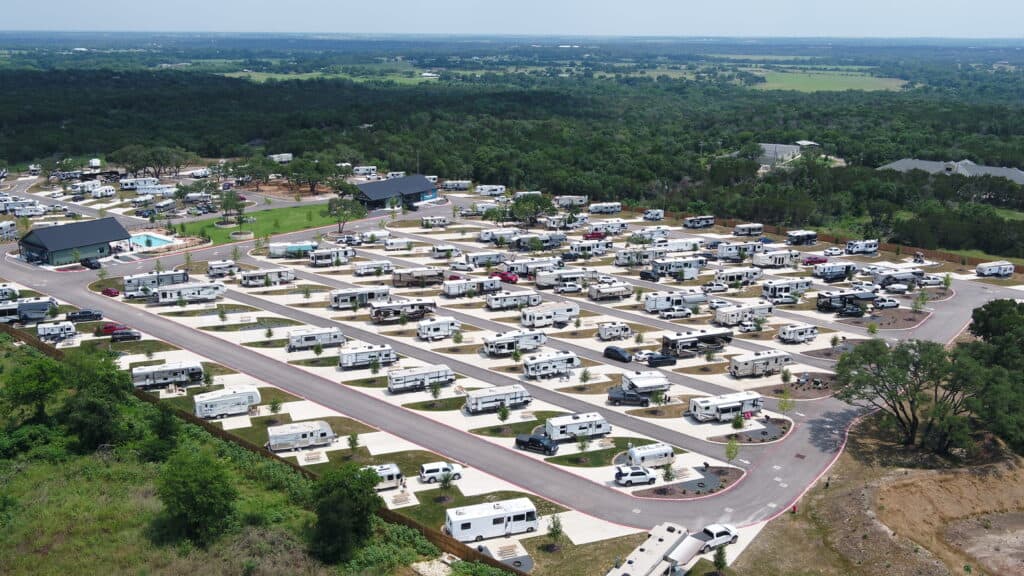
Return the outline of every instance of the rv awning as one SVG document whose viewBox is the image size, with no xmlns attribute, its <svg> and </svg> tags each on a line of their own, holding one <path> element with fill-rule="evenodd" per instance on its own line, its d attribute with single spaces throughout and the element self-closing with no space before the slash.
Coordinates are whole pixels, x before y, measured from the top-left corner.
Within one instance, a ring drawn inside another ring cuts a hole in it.
<svg viewBox="0 0 1024 576">
<path fill-rule="evenodd" d="M 736 408 L 740 408 L 743 404 L 738 402 L 736 403 L 732 403 L 719 406 L 719 410 L 730 410 Z"/>
</svg>

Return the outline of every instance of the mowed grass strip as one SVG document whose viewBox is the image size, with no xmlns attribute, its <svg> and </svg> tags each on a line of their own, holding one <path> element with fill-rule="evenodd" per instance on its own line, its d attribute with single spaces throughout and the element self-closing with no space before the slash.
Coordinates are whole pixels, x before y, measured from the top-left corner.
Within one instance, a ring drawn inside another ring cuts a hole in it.
<svg viewBox="0 0 1024 576">
<path fill-rule="evenodd" d="M 533 418 L 524 421 L 508 422 L 502 424 L 469 430 L 471 433 L 493 437 L 513 437 L 520 434 L 530 434 L 536 427 L 544 425 L 547 419 L 558 416 L 566 415 L 566 412 L 556 411 L 538 411 L 533 413 Z"/>
<path fill-rule="evenodd" d="M 398 509 L 397 512 L 416 520 L 425 525 L 432 528 L 439 528 L 444 522 L 446 509 L 524 497 L 528 498 L 535 504 L 539 516 L 545 516 L 565 512 L 566 509 L 554 503 L 534 495 L 511 491 L 504 491 L 494 492 L 482 495 L 468 496 L 463 495 L 456 481 L 451 489 L 444 493 L 439 489 L 428 490 L 416 492 L 420 505 L 412 507 Z M 447 501 L 438 501 L 442 495 L 448 497 Z"/>
<path fill-rule="evenodd" d="M 255 218 L 255 222 L 232 228 L 218 228 L 214 225 L 221 217 L 217 217 L 188 223 L 185 226 L 184 236 L 192 236 L 207 235 L 215 245 L 231 242 L 230 233 L 234 231 L 251 231 L 258 237 L 272 235 L 325 226 L 335 223 L 334 219 L 327 212 L 325 205 L 313 205 L 271 209 L 252 213 L 250 217 Z"/>
</svg>

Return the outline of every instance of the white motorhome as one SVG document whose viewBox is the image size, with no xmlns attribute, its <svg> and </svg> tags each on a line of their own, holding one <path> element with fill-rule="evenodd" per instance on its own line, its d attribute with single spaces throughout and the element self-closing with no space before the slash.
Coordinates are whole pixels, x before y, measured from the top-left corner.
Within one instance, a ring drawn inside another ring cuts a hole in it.
<svg viewBox="0 0 1024 576">
<path fill-rule="evenodd" d="M 436 304 L 433 300 L 418 298 L 410 298 L 394 302 L 372 301 L 369 304 L 371 321 L 375 323 L 383 323 L 400 320 L 404 317 L 410 320 L 414 320 L 422 318 L 436 310 Z"/>
<path fill-rule="evenodd" d="M 399 238 L 389 238 L 384 241 L 384 247 L 385 251 L 389 251 L 410 250 L 412 245 L 412 240 L 405 238 Z"/>
<path fill-rule="evenodd" d="M 144 366 L 138 366 L 131 369 L 133 385 L 138 388 L 170 385 L 186 385 L 201 382 L 203 378 L 204 372 L 202 365 L 198 362 L 175 362 L 158 365 Z"/>
<path fill-rule="evenodd" d="M 524 387 L 518 384 L 503 386 L 471 390 L 467 393 L 465 408 L 468 413 L 475 414 L 499 410 L 502 405 L 511 408 L 526 406 L 532 401 L 532 397 Z"/>
<path fill-rule="evenodd" d="M 244 287 L 252 287 L 269 286 L 283 284 L 291 282 L 295 280 L 295 275 L 294 270 L 287 268 L 275 268 L 271 269 L 262 269 L 248 270 L 240 272 L 239 284 Z"/>
<path fill-rule="evenodd" d="M 465 262 L 475 267 L 483 267 L 500 264 L 506 260 L 506 254 L 499 252 L 470 252 L 465 254 Z"/>
<path fill-rule="evenodd" d="M 429 229 L 439 227 L 447 227 L 450 223 L 450 219 L 446 216 L 421 216 L 421 227 Z"/>
<path fill-rule="evenodd" d="M 496 310 L 515 309 L 536 306 L 542 302 L 542 298 L 537 292 L 531 291 L 523 291 L 515 292 L 503 291 L 486 295 L 486 305 L 489 310 Z"/>
<path fill-rule="evenodd" d="M 655 392 L 665 392 L 669 390 L 671 384 L 668 379 L 662 372 L 655 370 L 650 370 L 646 371 L 637 371 L 624 373 L 622 376 L 622 387 L 630 391 L 630 389 L 642 394 L 651 394 Z"/>
<path fill-rule="evenodd" d="M 592 214 L 612 214 L 621 212 L 622 206 L 620 202 L 601 202 L 599 203 L 593 203 L 589 205 L 588 212 Z"/>
<path fill-rule="evenodd" d="M 752 262 L 754 266 L 765 268 L 772 268 L 791 267 L 800 262 L 801 252 L 794 250 L 773 250 L 762 253 L 755 254 L 752 258 Z"/>
<path fill-rule="evenodd" d="M 879 241 L 876 239 L 869 239 L 865 240 L 855 240 L 847 241 L 845 251 L 848 254 L 872 254 L 878 251 L 879 247 Z"/>
<path fill-rule="evenodd" d="M 767 350 L 735 356 L 730 359 L 729 372 L 733 377 L 738 378 L 749 376 L 760 376 L 779 372 L 794 361 L 789 353 L 779 350 Z"/>
<path fill-rule="evenodd" d="M 643 214 L 643 219 L 649 221 L 659 221 L 664 219 L 665 213 L 663 209 L 646 209 Z"/>
<path fill-rule="evenodd" d="M 605 341 L 625 339 L 633 336 L 633 330 L 627 323 L 620 321 L 613 321 L 609 322 L 602 322 L 598 324 L 598 330 L 597 335 L 600 340 Z"/>
<path fill-rule="evenodd" d="M 125 276 L 123 279 L 123 285 L 122 292 L 126 298 L 146 297 L 154 293 L 159 287 L 164 286 L 185 283 L 189 281 L 189 275 L 187 271 L 170 270 L 172 271 L 155 272 L 151 272 Z"/>
<path fill-rule="evenodd" d="M 140 188 L 144 188 L 153 187 L 159 185 L 159 179 L 152 177 L 143 177 L 139 178 L 126 178 L 119 180 L 119 184 L 122 190 L 136 190 Z"/>
<path fill-rule="evenodd" d="M 308 255 L 308 264 L 312 267 L 324 267 L 335 266 L 347 263 L 349 260 L 349 256 L 355 254 L 354 249 L 346 247 L 330 247 L 311 251 Z"/>
<path fill-rule="evenodd" d="M 631 237 L 634 241 L 654 243 L 659 240 L 667 240 L 672 229 L 668 226 L 660 225 L 648 226 L 633 232 Z"/>
<path fill-rule="evenodd" d="M 545 434 L 554 441 L 574 440 L 581 437 L 591 438 L 611 434 L 612 427 L 600 413 L 590 412 L 548 418 L 545 423 Z"/>
<path fill-rule="evenodd" d="M 366 305 L 371 302 L 380 301 L 389 301 L 391 294 L 391 288 L 387 286 L 369 286 L 367 287 L 358 287 L 332 290 L 329 295 L 330 297 L 330 306 L 335 309 L 355 309 Z"/>
<path fill-rule="evenodd" d="M 812 341 L 818 336 L 819 332 L 817 327 L 813 325 L 804 323 L 797 323 L 784 326 L 779 329 L 778 336 L 779 340 L 785 343 L 794 344 L 798 344 Z"/>
<path fill-rule="evenodd" d="M 420 320 L 417 325 L 417 335 L 420 339 L 430 341 L 447 338 L 452 336 L 462 328 L 461 322 L 450 316 L 439 316 Z"/>
<path fill-rule="evenodd" d="M 239 272 L 239 268 L 233 260 L 215 260 L 210 262 L 209 260 L 206 275 L 211 278 L 220 278 L 236 274 Z"/>
<path fill-rule="evenodd" d="M 565 325 L 571 322 L 580 315 L 579 304 L 572 302 L 553 302 L 539 306 L 521 310 L 520 319 L 522 325 L 529 328 L 538 328 L 555 325 Z"/>
<path fill-rule="evenodd" d="M 839 261 L 832 261 L 823 263 L 815 264 L 812 273 L 815 277 L 821 278 L 844 277 L 856 272 L 858 270 L 858 266 L 852 263 Z"/>
<path fill-rule="evenodd" d="M 443 386 L 453 383 L 456 378 L 455 373 L 445 364 L 393 370 L 387 373 L 388 382 L 387 386 L 390 393 L 398 393 L 425 390 L 435 384 Z"/>
<path fill-rule="evenodd" d="M 666 248 L 658 246 L 652 247 L 628 248 L 616 251 L 613 263 L 617 266 L 627 267 L 632 266 L 643 266 L 648 265 L 653 261 L 657 259 L 664 259 L 670 251 Z"/>
<path fill-rule="evenodd" d="M 392 273 L 393 267 L 391 262 L 386 260 L 380 260 L 376 261 L 368 261 L 356 262 L 352 269 L 355 276 L 383 275 Z"/>
<path fill-rule="evenodd" d="M 786 244 L 799 246 L 800 245 L 816 245 L 818 238 L 817 232 L 808 230 L 793 230 L 787 232 Z"/>
<path fill-rule="evenodd" d="M 222 297 L 226 294 L 226 286 L 218 281 L 204 283 L 197 282 L 163 286 L 157 292 L 156 303 L 161 304 L 175 304 L 183 302 L 188 304 L 213 301 Z"/>
<path fill-rule="evenodd" d="M 749 414 L 755 414 L 761 411 L 764 401 L 760 394 L 752 391 L 739 392 L 716 396 L 696 398 L 691 399 L 689 405 L 689 415 L 699 422 L 718 421 L 722 422 L 729 421 L 738 415 Z"/>
<path fill-rule="evenodd" d="M 555 351 L 557 352 L 544 353 L 527 356 L 523 360 L 524 375 L 528 378 L 547 378 L 570 374 L 573 369 L 578 368 L 582 365 L 578 356 L 570 351 Z"/>
<path fill-rule="evenodd" d="M 69 321 L 58 321 L 60 322 L 44 323 L 37 324 L 37 336 L 43 340 L 61 340 L 75 336 L 77 332 L 73 323 Z"/>
<path fill-rule="evenodd" d="M 773 310 L 773 306 L 770 302 L 762 301 L 752 304 L 746 304 L 722 307 L 715 310 L 714 322 L 722 326 L 735 326 L 745 321 L 764 320 L 771 316 Z"/>
<path fill-rule="evenodd" d="M 649 468 L 655 468 L 667 465 L 671 465 L 675 459 L 675 453 L 672 447 L 663 443 L 654 443 L 630 448 L 627 452 L 627 464 L 631 466 L 643 466 Z"/>
<path fill-rule="evenodd" d="M 586 258 L 596 256 L 600 256 L 605 254 L 613 249 L 613 242 L 610 240 L 584 240 L 571 243 L 568 250 L 573 254 Z"/>
<path fill-rule="evenodd" d="M 698 216 L 686 217 L 684 220 L 684 227 L 694 229 L 705 228 L 713 226 L 715 223 L 715 216 L 711 215 L 704 215 L 702 216 Z"/>
<path fill-rule="evenodd" d="M 378 476 L 378 481 L 374 488 L 376 491 L 380 491 L 390 489 L 395 489 L 401 487 L 404 481 L 403 475 L 397 465 L 393 463 L 386 463 L 386 464 L 366 466 L 361 470 L 371 470 Z"/>
<path fill-rule="evenodd" d="M 698 257 L 696 258 L 691 257 L 689 258 L 664 258 L 651 261 L 650 271 L 658 275 L 667 275 L 680 277 L 684 280 L 689 280 L 697 278 L 699 272 L 706 264 L 706 259 Z"/>
<path fill-rule="evenodd" d="M 738 283 L 743 284 L 749 284 L 757 281 L 763 274 L 763 269 L 755 267 L 740 267 L 736 268 L 726 268 L 715 271 L 715 281 L 728 284 Z"/>
<path fill-rule="evenodd" d="M 544 345 L 548 339 L 545 333 L 535 330 L 513 330 L 505 332 L 497 333 L 492 336 L 483 336 L 484 352 L 490 356 L 504 356 L 509 355 L 516 351 L 526 352 L 537 349 Z"/>
<path fill-rule="evenodd" d="M 367 166 L 356 166 L 352 168 L 353 175 L 365 177 L 373 177 L 377 176 L 377 166 L 365 165 Z"/>
<path fill-rule="evenodd" d="M 502 185 L 488 185 L 480 184 L 476 186 L 475 191 L 478 194 L 488 196 L 497 196 L 504 195 L 506 191 L 506 186 Z"/>
<path fill-rule="evenodd" d="M 738 259 L 742 257 L 747 257 L 764 251 L 764 244 L 757 242 L 745 242 L 725 243 L 723 242 L 717 246 L 717 257 L 724 260 L 733 259 Z"/>
<path fill-rule="evenodd" d="M 529 498 L 524 497 L 515 499 L 485 503 L 449 509 L 446 512 L 444 531 L 460 542 L 478 542 L 488 538 L 507 537 L 517 534 L 536 531 L 539 526 L 536 508 Z"/>
<path fill-rule="evenodd" d="M 312 349 L 319 345 L 322 348 L 342 346 L 347 341 L 341 329 L 337 327 L 311 327 L 293 329 L 288 332 L 288 338 L 287 351 L 291 352 L 303 350 Z"/>
<path fill-rule="evenodd" d="M 446 180 L 442 185 L 442 189 L 448 191 L 454 190 L 458 191 L 462 191 L 469 190 L 472 185 L 472 181 L 468 180 Z"/>
<path fill-rule="evenodd" d="M 587 205 L 590 197 L 583 195 L 561 195 L 559 196 L 554 196 L 552 200 L 555 206 L 561 208 L 565 209 Z"/>
<path fill-rule="evenodd" d="M 538 271 L 534 276 L 535 286 L 539 289 L 556 287 L 567 282 L 574 282 L 584 285 L 589 282 L 598 278 L 599 274 L 598 271 L 592 268 L 580 267 L 572 267 L 570 268 Z"/>
<path fill-rule="evenodd" d="M 619 218 L 611 218 L 601 221 L 594 222 L 589 225 L 589 232 L 599 232 L 611 235 L 616 235 L 624 233 L 628 230 L 629 223 Z"/>
<path fill-rule="evenodd" d="M 496 277 L 490 278 L 469 278 L 453 280 L 445 280 L 442 284 L 442 293 L 448 297 L 457 297 L 469 295 L 483 295 L 502 291 L 502 282 L 500 278 Z"/>
<path fill-rule="evenodd" d="M 588 296 L 591 300 L 598 301 L 613 299 L 622 299 L 633 295 L 634 288 L 632 284 L 616 281 L 617 282 L 591 284 L 588 289 Z"/>
<path fill-rule="evenodd" d="M 760 223 L 749 223 L 745 224 L 739 224 L 734 227 L 733 236 L 760 236 L 763 232 L 763 225 Z"/>
<path fill-rule="evenodd" d="M 398 358 L 392 347 L 385 344 L 356 344 L 347 346 L 341 349 L 339 355 L 339 367 L 343 369 L 348 369 L 370 367 L 375 361 L 382 366 L 397 362 Z"/>
<path fill-rule="evenodd" d="M 991 276 L 1006 277 L 1013 275 L 1015 272 L 1015 265 L 1007 261 L 995 261 L 979 264 L 976 268 L 976 275 L 980 277 L 987 277 Z"/>
<path fill-rule="evenodd" d="M 398 268 L 393 270 L 392 275 L 392 284 L 396 287 L 406 287 L 410 286 L 421 287 L 443 283 L 445 275 L 444 269 L 439 267 L 425 266 L 426 267 L 404 268 Z"/>
<path fill-rule="evenodd" d="M 769 300 L 787 296 L 801 294 L 811 289 L 813 282 L 810 278 L 791 278 L 793 279 L 773 280 L 767 280 L 762 285 L 762 297 Z"/>
<path fill-rule="evenodd" d="M 294 450 L 319 446 L 326 446 L 334 442 L 336 435 L 327 422 L 320 420 L 292 423 L 267 428 L 268 440 L 266 447 L 272 451 Z"/>
<path fill-rule="evenodd" d="M 262 400 L 258 388 L 254 386 L 247 386 L 243 385 L 226 388 L 205 393 L 196 394 L 193 398 L 195 416 L 202 418 L 216 418 L 244 414 L 248 414 L 253 407 L 259 405 Z"/>
<path fill-rule="evenodd" d="M 690 291 L 651 292 L 644 295 L 643 307 L 646 312 L 652 313 L 656 313 L 673 308 L 697 306 L 707 301 L 707 296 L 702 292 L 696 290 Z"/>
</svg>

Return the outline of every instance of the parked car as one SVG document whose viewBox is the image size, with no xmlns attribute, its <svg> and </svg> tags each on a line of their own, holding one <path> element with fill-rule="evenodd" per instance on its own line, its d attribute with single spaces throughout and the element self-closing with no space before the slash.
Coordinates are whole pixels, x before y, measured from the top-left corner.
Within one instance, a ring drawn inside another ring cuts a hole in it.
<svg viewBox="0 0 1024 576">
<path fill-rule="evenodd" d="M 876 309 L 897 308 L 901 305 L 897 299 L 889 297 L 877 298 L 879 299 L 874 300 L 873 304 Z"/>
<path fill-rule="evenodd" d="M 450 269 L 456 271 L 460 271 L 471 272 L 475 270 L 475 267 L 471 263 L 463 262 L 454 262 L 450 264 Z"/>
<path fill-rule="evenodd" d="M 633 357 L 631 353 L 623 348 L 616 346 L 609 346 L 604 349 L 603 357 L 627 363 L 632 361 Z"/>
<path fill-rule="evenodd" d="M 735 544 L 738 540 L 738 531 L 732 526 L 720 524 L 711 524 L 706 527 L 700 532 L 693 534 L 693 536 L 702 542 L 700 553 L 706 553 L 713 549 L 729 544 Z"/>
<path fill-rule="evenodd" d="M 136 210 L 135 213 L 136 216 L 142 218 L 150 218 L 156 214 L 155 210 L 147 208 L 147 209 Z"/>
<path fill-rule="evenodd" d="M 639 275 L 640 280 L 655 282 L 659 282 L 661 278 L 661 274 L 650 270 L 642 270 Z"/>
<path fill-rule="evenodd" d="M 621 386 L 616 386 L 608 390 L 607 398 L 607 402 L 614 406 L 627 405 L 633 405 L 643 407 L 649 406 L 650 402 L 650 398 L 646 395 L 642 394 L 631 389 L 625 389 Z"/>
<path fill-rule="evenodd" d="M 667 366 L 672 366 L 676 364 L 677 360 L 674 356 L 657 353 L 650 355 L 647 361 L 648 366 L 652 368 Z"/>
<path fill-rule="evenodd" d="M 63 197 L 64 195 L 63 191 L 58 190 L 56 191 L 50 192 L 48 195 L 49 198 L 56 199 Z"/>
<path fill-rule="evenodd" d="M 935 275 L 926 275 L 918 279 L 918 284 L 921 286 L 939 286 L 943 285 L 943 278 L 939 276 Z"/>
<path fill-rule="evenodd" d="M 579 260 L 579 255 L 575 253 L 571 252 L 564 252 L 559 255 L 560 260 L 563 262 L 570 262 Z"/>
<path fill-rule="evenodd" d="M 85 196 L 81 194 L 74 194 L 70 199 L 70 201 L 75 202 L 80 202 L 84 200 L 85 200 Z"/>
<path fill-rule="evenodd" d="M 515 444 L 517 448 L 541 453 L 549 456 L 557 453 L 558 449 L 558 445 L 548 436 L 541 434 L 535 434 L 531 435 L 519 435 L 516 437 Z"/>
<path fill-rule="evenodd" d="M 711 282 L 704 284 L 701 288 L 703 292 L 708 293 L 726 292 L 730 288 L 727 284 L 720 282 Z"/>
<path fill-rule="evenodd" d="M 607 234 L 604 232 L 597 231 L 593 231 L 584 234 L 583 238 L 586 240 L 602 240 L 606 238 Z"/>
<path fill-rule="evenodd" d="M 97 321 L 102 319 L 102 312 L 90 309 L 84 309 L 66 313 L 65 318 L 68 321 L 73 322 Z"/>
<path fill-rule="evenodd" d="M 120 295 L 120 293 L 117 289 L 111 288 L 104 288 L 101 292 L 102 295 L 110 297 L 116 297 Z"/>
<path fill-rule="evenodd" d="M 664 310 L 659 313 L 659 317 L 663 319 L 670 319 L 689 318 L 693 314 L 691 309 L 683 307 L 674 307 Z"/>
<path fill-rule="evenodd" d="M 738 325 L 737 330 L 742 333 L 758 332 L 762 329 L 755 323 L 751 321 L 747 320 L 748 321 L 743 321 Z"/>
<path fill-rule="evenodd" d="M 452 480 L 460 480 L 463 469 L 461 465 L 444 462 L 434 462 L 420 465 L 419 480 L 425 483 L 435 483 L 440 481 L 445 474 L 449 474 Z"/>
<path fill-rule="evenodd" d="M 910 288 L 907 284 L 899 283 L 893 283 L 885 287 L 885 291 L 889 293 L 896 294 L 904 294 L 908 292 Z"/>
<path fill-rule="evenodd" d="M 840 256 L 843 254 L 843 250 L 837 247 L 826 248 L 822 253 L 826 256 Z"/>
<path fill-rule="evenodd" d="M 554 290 L 557 293 L 563 294 L 566 293 L 575 293 L 582 292 L 582 287 L 579 283 L 573 282 L 565 282 L 556 286 Z"/>
<path fill-rule="evenodd" d="M 362 244 L 361 236 L 357 235 L 351 234 L 346 234 L 338 238 L 336 242 L 339 244 L 343 244 L 351 246 L 358 246 Z"/>
<path fill-rule="evenodd" d="M 807 265 L 811 265 L 828 262 L 828 258 L 824 256 L 814 255 L 809 255 L 804 257 L 801 264 Z"/>
<path fill-rule="evenodd" d="M 708 301 L 708 307 L 713 310 L 723 307 L 729 306 L 731 304 L 725 300 L 717 299 L 712 299 Z"/>
<path fill-rule="evenodd" d="M 621 465 L 616 467 L 615 476 L 615 482 L 620 485 L 627 486 L 631 486 L 635 484 L 644 484 L 653 485 L 656 480 L 655 474 L 650 470 L 641 466 L 625 466 Z"/>
<path fill-rule="evenodd" d="M 709 249 L 715 249 L 723 242 L 720 240 L 712 240 L 705 243 L 705 247 Z"/>
<path fill-rule="evenodd" d="M 651 350 L 640 350 L 632 354 L 634 362 L 646 363 L 647 361 L 655 352 Z"/>
<path fill-rule="evenodd" d="M 101 262 L 97 258 L 91 257 L 83 258 L 79 263 L 86 268 L 95 270 L 101 268 L 102 266 Z"/>
<path fill-rule="evenodd" d="M 490 277 L 498 277 L 502 282 L 506 283 L 510 283 L 514 284 L 517 283 L 519 278 L 517 274 L 510 272 L 499 271 L 495 271 L 490 274 Z"/>
<path fill-rule="evenodd" d="M 871 282 L 861 281 L 856 281 L 851 284 L 851 289 L 866 292 L 876 293 L 882 288 L 879 285 Z"/>
<path fill-rule="evenodd" d="M 136 341 L 141 340 L 142 336 L 141 332 L 131 329 L 127 329 L 125 330 L 117 330 L 111 334 L 111 342 Z"/>
<path fill-rule="evenodd" d="M 861 307 L 854 305 L 848 305 L 837 312 L 837 316 L 842 317 L 858 318 L 864 316 L 864 311 Z"/>
<path fill-rule="evenodd" d="M 115 332 L 119 331 L 128 330 L 129 328 L 123 324 L 115 323 L 104 323 L 100 328 L 100 333 L 104 335 L 111 335 Z"/>
<path fill-rule="evenodd" d="M 788 295 L 774 297 L 769 299 L 772 304 L 777 305 L 781 305 L 798 304 L 798 299 L 794 296 Z"/>
</svg>

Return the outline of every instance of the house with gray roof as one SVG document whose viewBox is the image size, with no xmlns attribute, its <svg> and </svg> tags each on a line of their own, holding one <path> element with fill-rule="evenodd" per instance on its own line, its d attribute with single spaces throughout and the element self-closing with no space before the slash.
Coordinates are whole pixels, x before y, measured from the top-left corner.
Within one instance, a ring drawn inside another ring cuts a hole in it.
<svg viewBox="0 0 1024 576">
<path fill-rule="evenodd" d="M 126 229 L 113 216 L 96 220 L 72 223 L 56 226 L 34 229 L 23 236 L 19 241 L 21 255 L 26 261 L 54 265 L 70 264 L 86 258 L 102 258 L 111 255 L 110 243 L 118 241 L 128 240 L 130 236 Z"/>
<path fill-rule="evenodd" d="M 905 158 L 879 167 L 878 170 L 893 170 L 905 173 L 915 170 L 920 170 L 931 174 L 960 175 L 966 177 L 990 176 L 1008 179 L 1020 185 L 1024 185 L 1024 171 L 1016 168 L 998 167 L 979 165 L 969 160 L 962 160 L 958 162 L 948 161 L 948 162 L 924 160 Z"/>
<path fill-rule="evenodd" d="M 359 193 L 356 197 L 370 208 L 377 208 L 387 206 L 390 200 L 397 198 L 405 205 L 411 205 L 420 202 L 438 198 L 437 186 L 422 175 L 411 175 L 408 176 L 360 184 L 357 185 Z"/>
<path fill-rule="evenodd" d="M 756 161 L 762 165 L 774 166 L 786 163 L 800 156 L 801 152 L 801 146 L 797 145 L 770 143 L 759 143 L 763 154 Z"/>
</svg>

